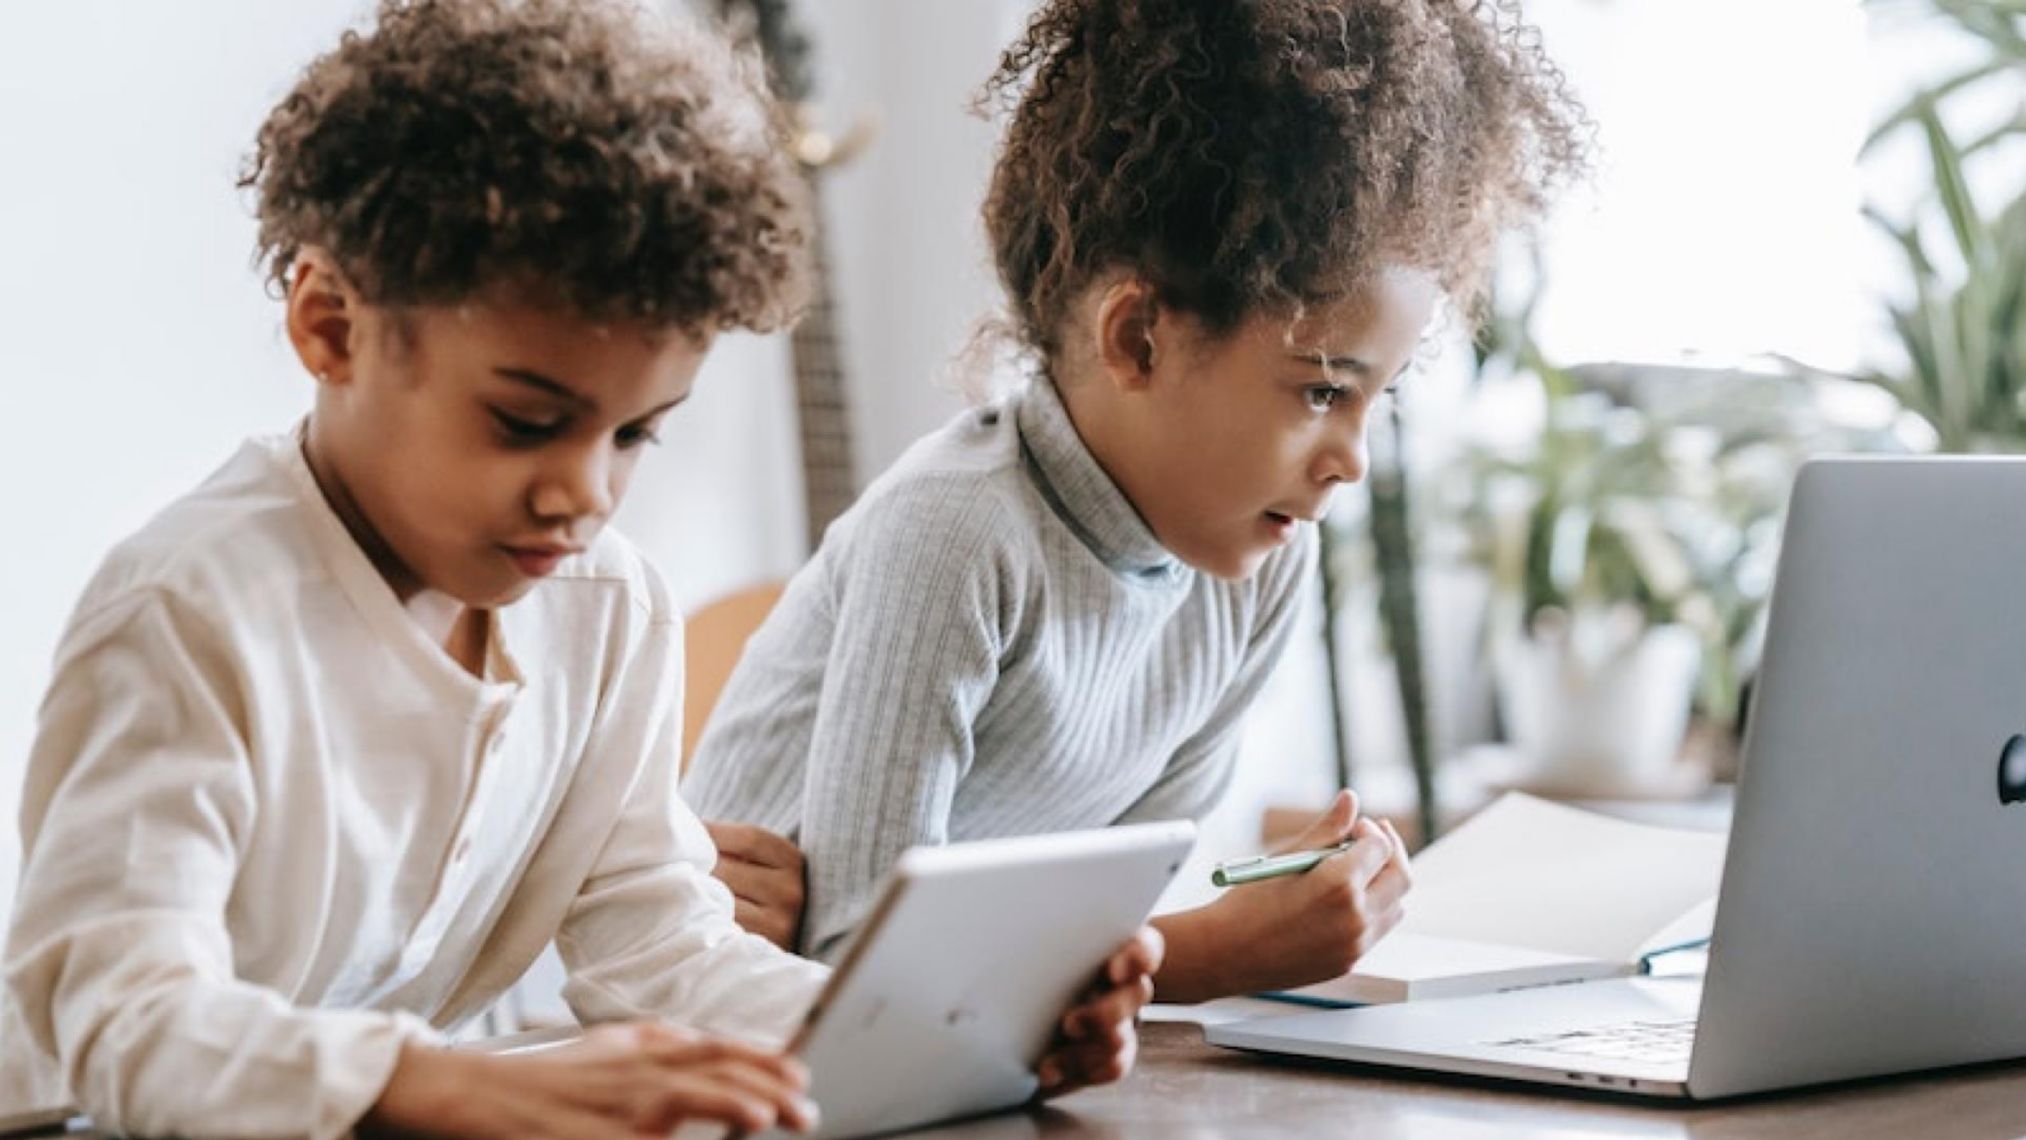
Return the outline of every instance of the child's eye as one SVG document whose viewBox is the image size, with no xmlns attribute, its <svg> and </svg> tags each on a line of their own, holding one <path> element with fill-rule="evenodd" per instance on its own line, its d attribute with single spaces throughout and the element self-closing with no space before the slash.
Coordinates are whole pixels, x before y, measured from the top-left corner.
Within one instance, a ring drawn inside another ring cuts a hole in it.
<svg viewBox="0 0 2026 1140">
<path fill-rule="evenodd" d="M 496 408 L 490 408 L 489 411 L 509 441 L 515 443 L 535 443 L 545 441 L 555 436 L 562 426 L 561 421 L 542 422 L 523 418 Z"/>
<path fill-rule="evenodd" d="M 1351 394 L 1347 387 L 1333 384 L 1321 384 L 1306 387 L 1303 391 L 1303 397 L 1311 411 L 1321 412 L 1330 410 Z"/>
<path fill-rule="evenodd" d="M 624 425 L 615 432 L 615 441 L 621 449 L 629 449 L 652 444 L 658 444 L 662 441 L 651 424 Z"/>
</svg>

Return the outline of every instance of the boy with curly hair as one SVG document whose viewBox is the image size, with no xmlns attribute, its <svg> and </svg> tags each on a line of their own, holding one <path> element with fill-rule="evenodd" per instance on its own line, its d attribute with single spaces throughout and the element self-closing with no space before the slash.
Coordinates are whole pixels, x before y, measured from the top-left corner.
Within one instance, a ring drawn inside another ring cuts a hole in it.
<svg viewBox="0 0 2026 1140">
<path fill-rule="evenodd" d="M 1497 5 L 1454 0 L 1048 0 L 1006 55 L 988 90 L 1015 104 L 983 212 L 997 268 L 1036 377 L 1007 399 L 969 412 L 904 456 L 831 531 L 747 649 L 699 746 L 684 792 L 720 835 L 720 866 L 752 928 L 794 932 L 811 953 L 829 955 L 865 917 L 877 879 L 909 845 L 1203 815 L 1230 780 L 1241 716 L 1285 647 L 1315 559 L 1314 527 L 1337 487 L 1363 476 L 1367 417 L 1409 364 L 1439 300 L 1473 312 L 1496 237 L 1537 214 L 1547 189 L 1582 166 L 1585 120 L 1528 30 Z M 1342 794 L 1295 844 L 1308 849 L 1355 841 L 1309 873 L 1237 888 L 1207 907 L 1158 919 L 1168 947 L 1156 994 L 1170 1002 L 1297 986 L 1340 974 L 1397 920 L 1410 875 L 1401 839 Z"/>
<path fill-rule="evenodd" d="M 705 351 L 724 328 L 778 328 L 801 301 L 807 223 L 799 178 L 777 146 L 777 119 L 751 74 L 712 38 L 603 0 L 388 0 L 375 25 L 313 62 L 262 127 L 243 183 L 257 192 L 260 248 L 285 301 L 288 339 L 317 386 L 313 411 L 295 431 L 251 441 L 218 472 L 114 549 L 83 594 L 58 651 L 22 798 L 24 870 L 6 945 L 0 1025 L 0 1105 L 79 1103 L 108 1132 L 330 1138 L 356 1129 L 499 1137 L 664 1134 L 686 1118 L 807 1128 L 804 1073 L 771 1045 L 797 1024 L 826 972 L 738 929 L 704 829 L 676 797 L 681 628 L 665 588 L 635 550 L 606 527 L 657 424 L 687 397 Z M 570 971 L 566 998 L 586 1023 L 611 1023 L 575 1046 L 522 1057 L 450 1052 L 443 1034 L 480 1013 L 554 938 Z M 1118 954 L 1049 1061 L 1059 1090 L 1121 1070 L 1159 944 L 1149 934 Z"/>
</svg>

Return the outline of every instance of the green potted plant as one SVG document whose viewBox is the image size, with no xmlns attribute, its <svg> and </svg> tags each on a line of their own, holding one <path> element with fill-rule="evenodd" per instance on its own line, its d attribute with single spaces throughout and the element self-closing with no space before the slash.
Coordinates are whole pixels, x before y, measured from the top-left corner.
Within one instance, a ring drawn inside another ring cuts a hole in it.
<svg viewBox="0 0 2026 1140">
<path fill-rule="evenodd" d="M 1977 57 L 1960 72 L 1921 90 L 1874 129 L 1864 148 L 1872 155 L 1889 140 L 1912 134 L 1922 142 L 1931 177 L 1928 191 L 1900 221 L 1875 204 L 1864 212 L 1901 252 L 1907 271 L 1906 295 L 1887 303 L 1887 315 L 1901 359 L 1858 371 L 1854 378 L 1882 389 L 1930 428 L 1933 447 L 1946 452 L 2011 452 L 2026 449 L 2026 193 L 2015 192 L 1992 211 L 1981 210 L 1972 191 L 1971 166 L 2026 135 L 2026 5 L 2016 0 L 1928 0 L 1927 9 L 1981 48 Z M 1961 141 L 1947 124 L 1945 110 L 1974 94 L 1993 96 L 2018 108 L 1995 124 Z M 1820 376 L 1822 371 L 1794 362 L 1798 372 Z"/>
<path fill-rule="evenodd" d="M 1496 600 L 1485 628 L 1505 729 L 1531 766 L 1530 780 L 1562 792 L 1602 795 L 1660 794 L 1700 775 L 1675 764 L 1692 713 L 1720 728 L 1735 724 L 1741 677 L 1753 666 L 1781 518 L 1793 471 L 1807 455 L 1823 451 L 1900 448 L 1889 409 L 1839 415 L 1834 394 L 1848 382 L 1759 371 L 1622 364 L 1555 367 L 1527 341 L 1517 349 L 1522 367 L 1507 383 L 1535 387 L 1543 409 L 1541 430 L 1516 443 L 1476 442 L 1443 497 L 1469 539 L 1466 549 L 1492 572 Z"/>
</svg>

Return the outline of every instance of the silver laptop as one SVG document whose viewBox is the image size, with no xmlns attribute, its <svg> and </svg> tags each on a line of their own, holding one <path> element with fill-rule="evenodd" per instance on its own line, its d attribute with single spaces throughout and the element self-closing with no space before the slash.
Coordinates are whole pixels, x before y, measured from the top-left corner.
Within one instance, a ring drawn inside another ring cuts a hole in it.
<svg viewBox="0 0 2026 1140">
<path fill-rule="evenodd" d="M 1224 1047 L 1698 1100 L 2026 1055 L 2026 458 L 1840 458 L 1807 463 L 1796 482 L 1777 575 L 1706 976 L 1589 982 L 1481 996 L 1251 1020 L 1208 1028 L 1208 1040 Z"/>
</svg>

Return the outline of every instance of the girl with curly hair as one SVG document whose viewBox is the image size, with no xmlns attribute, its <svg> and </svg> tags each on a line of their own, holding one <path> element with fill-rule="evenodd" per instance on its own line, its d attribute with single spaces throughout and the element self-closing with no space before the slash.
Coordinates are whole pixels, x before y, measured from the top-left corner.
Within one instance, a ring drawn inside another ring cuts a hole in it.
<svg viewBox="0 0 2026 1140">
<path fill-rule="evenodd" d="M 1371 410 L 1407 369 L 1439 303 L 1475 313 L 1496 238 L 1537 216 L 1550 189 L 1581 168 L 1587 123 L 1529 29 L 1498 4 L 1453 0 L 1046 0 L 987 88 L 1012 108 L 983 215 L 1014 328 L 1037 374 L 1013 395 L 969 412 L 916 446 L 837 523 L 747 649 L 700 744 L 684 789 L 730 856 L 718 865 L 754 926 L 795 930 L 808 951 L 829 956 L 865 917 L 877 879 L 908 845 L 1203 815 L 1229 783 L 1241 717 L 1286 645 L 1315 561 L 1315 527 L 1336 488 L 1363 476 Z M 1308 873 L 1235 889 L 1207 907 L 1157 919 L 1168 946 L 1156 996 L 1170 1002 L 1297 986 L 1340 974 L 1397 921 L 1410 873 L 1398 834 L 1363 818 L 1345 791 L 1296 844 L 1349 847 Z"/>
<path fill-rule="evenodd" d="M 325 1137 L 377 1130 L 451 1136 L 663 1135 L 685 1118 L 808 1128 L 805 1075 L 776 1049 L 732 1040 L 779 1038 L 798 1023 L 827 972 L 739 929 L 704 829 L 674 795 L 680 711 L 680 626 L 666 589 L 636 551 L 606 527 L 655 428 L 689 393 L 701 359 L 720 330 L 779 327 L 801 302 L 806 224 L 800 177 L 777 146 L 776 116 L 748 68 L 698 30 L 657 24 L 615 0 L 387 0 L 375 24 L 314 61 L 262 126 L 243 183 L 258 195 L 259 249 L 285 302 L 286 334 L 317 389 L 312 413 L 294 431 L 256 440 L 112 552 L 84 593 L 59 648 L 22 797 L 24 868 L 7 942 L 0 1020 L 0 1105 L 79 1103 L 108 1134 Z M 448 1051 L 444 1034 L 482 1012 L 554 938 L 570 974 L 566 997 L 585 1023 L 612 1023 L 571 1048 L 520 1057 Z M 1158 946 L 1149 933 L 1112 959 L 1111 978 L 1071 1015 L 1082 1031 L 1049 1059 L 1058 1090 L 1122 1069 Z"/>
</svg>

